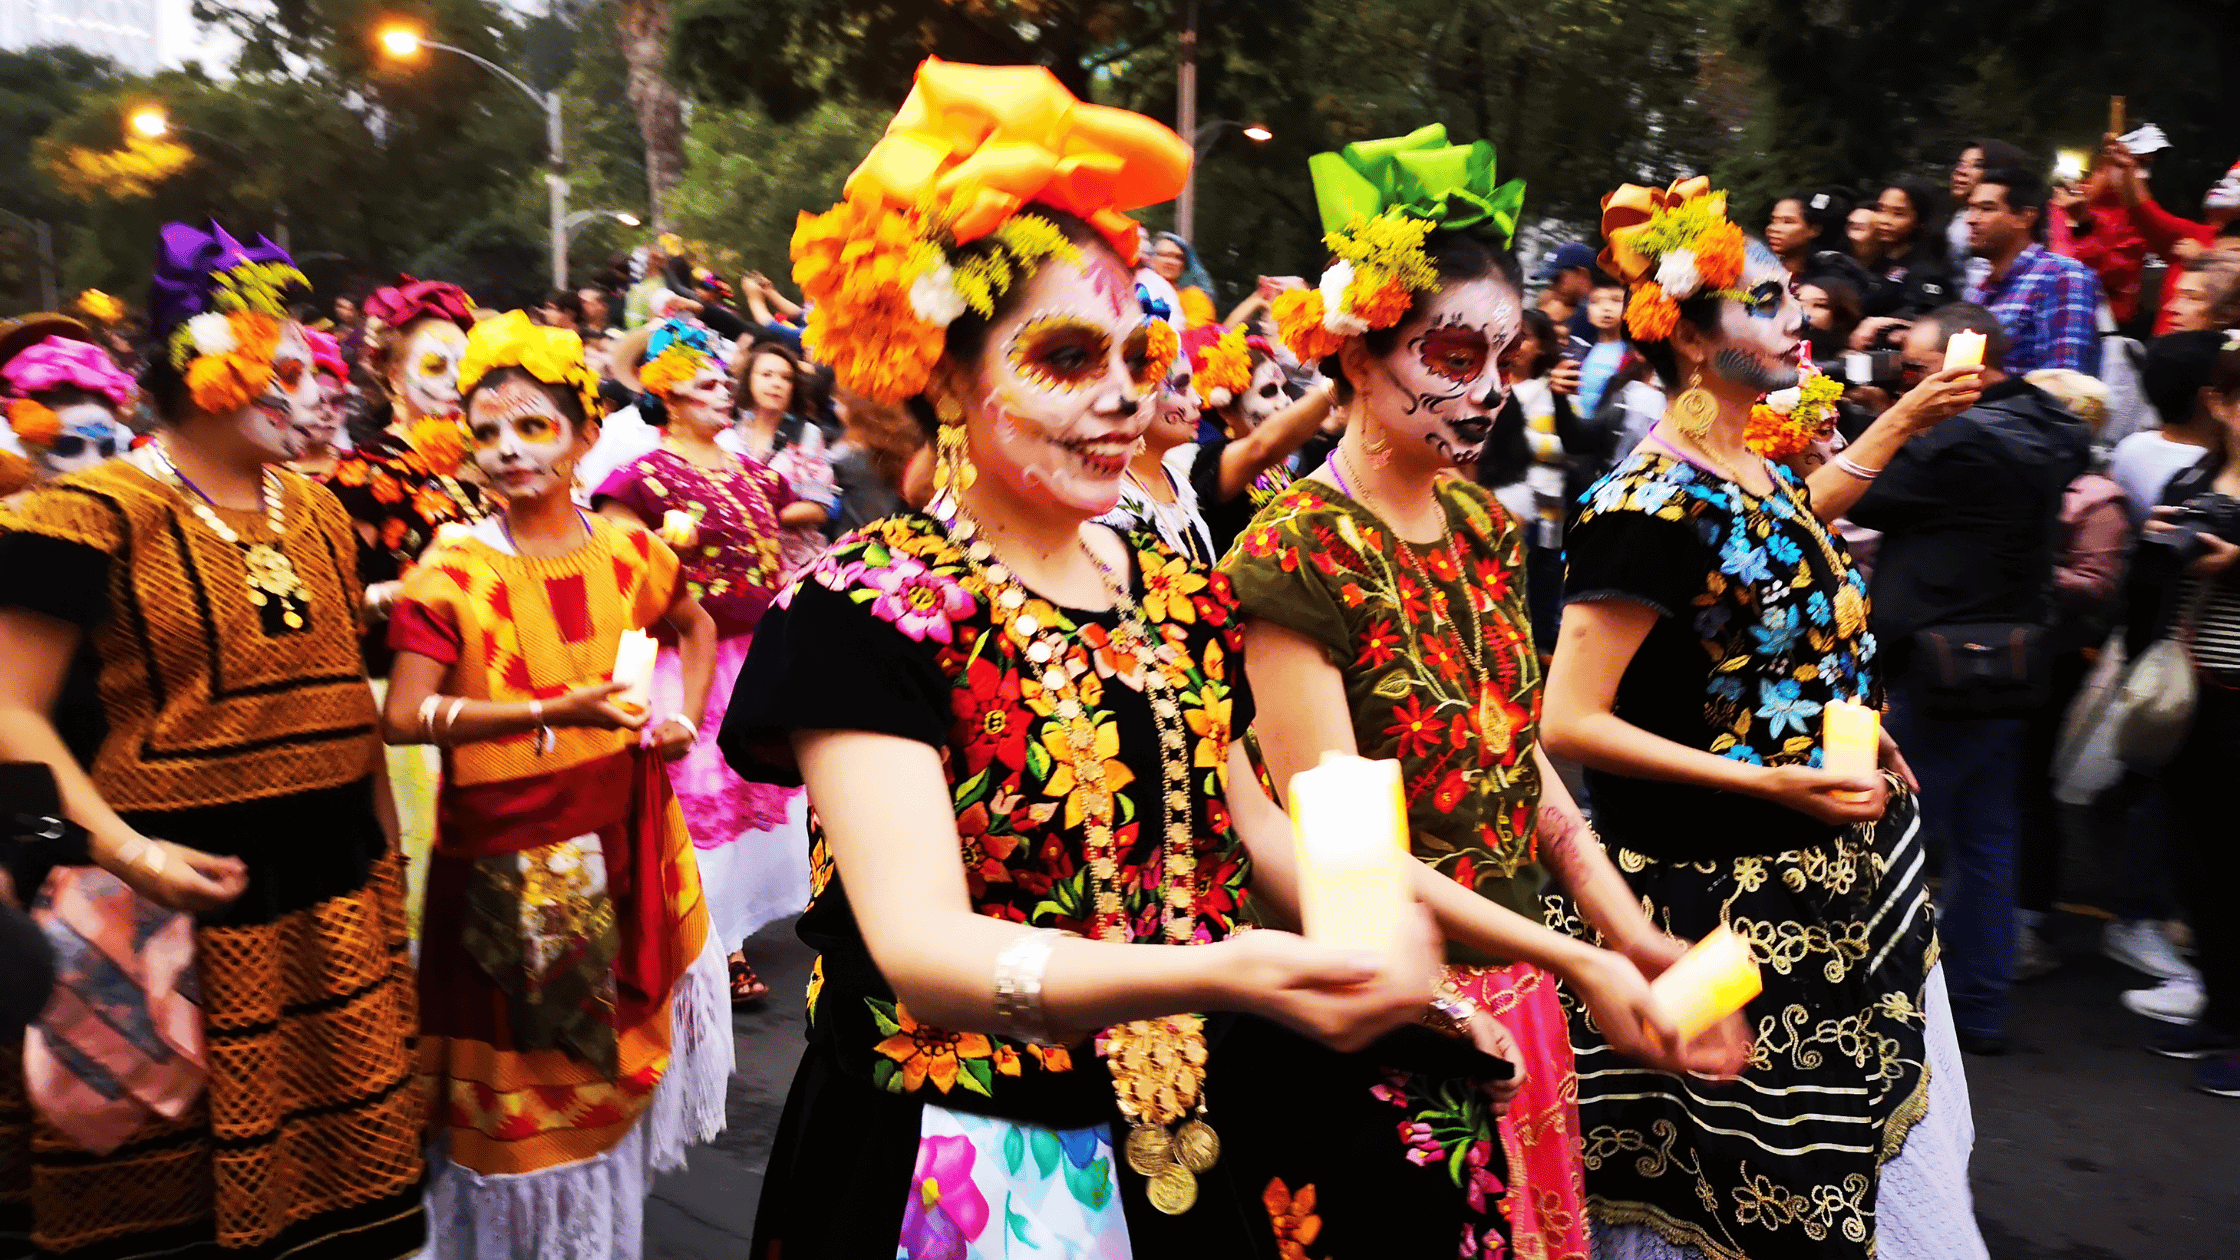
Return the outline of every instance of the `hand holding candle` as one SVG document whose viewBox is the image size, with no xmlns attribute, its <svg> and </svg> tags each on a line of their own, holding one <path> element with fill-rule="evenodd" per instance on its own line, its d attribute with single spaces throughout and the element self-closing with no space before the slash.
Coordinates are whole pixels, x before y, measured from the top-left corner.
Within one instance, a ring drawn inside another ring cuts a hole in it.
<svg viewBox="0 0 2240 1260">
<path fill-rule="evenodd" d="M 1723 923 L 1700 940 L 1650 984 L 1650 998 L 1660 1014 L 1670 1020 L 1687 1042 L 1743 1007 L 1763 990 L 1761 978 L 1747 943 Z"/>
<path fill-rule="evenodd" d="M 1981 367 L 1987 338 L 1983 333 L 1970 330 L 1962 330 L 1950 334 L 1945 351 L 1944 366 L 1946 370 L 1968 366 Z"/>
<path fill-rule="evenodd" d="M 1299 859 L 1299 897 L 1304 935 L 1317 943 L 1375 953 L 1395 962 L 1415 900 L 1410 889 L 1411 863 L 1399 762 L 1328 754 L 1320 766 L 1293 776 L 1288 793 Z"/>
<path fill-rule="evenodd" d="M 672 508 L 664 513 L 659 533 L 662 540 L 674 548 L 691 546 L 698 536 L 698 517 L 694 512 Z"/>
<path fill-rule="evenodd" d="M 1837 699 L 1823 707 L 1823 769 L 1846 776 L 1871 778 L 1878 771 L 1880 743 L 1879 711 L 1853 700 Z M 1863 800 L 1868 797 L 1855 793 L 1842 793 L 1846 799 Z"/>
<path fill-rule="evenodd" d="M 650 691 L 658 645 L 651 636 L 640 630 L 631 630 L 622 634 L 611 681 L 626 684 L 625 690 L 614 697 L 611 702 L 618 708 L 635 716 L 645 714 L 650 706 Z"/>
</svg>

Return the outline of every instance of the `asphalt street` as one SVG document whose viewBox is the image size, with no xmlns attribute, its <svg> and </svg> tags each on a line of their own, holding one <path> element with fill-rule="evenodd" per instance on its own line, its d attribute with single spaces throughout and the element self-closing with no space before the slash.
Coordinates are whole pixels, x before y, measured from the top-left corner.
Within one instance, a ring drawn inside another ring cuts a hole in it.
<svg viewBox="0 0 2240 1260">
<path fill-rule="evenodd" d="M 2052 935 L 2070 959 L 2065 969 L 2016 990 L 2012 1053 L 1968 1060 L 1968 1087 L 1977 1120 L 1974 1179 L 1977 1216 L 1993 1260 L 2232 1260 L 2240 1255 L 2240 1102 L 2189 1091 L 2190 1065 L 2154 1057 L 2140 1047 L 2157 1026 L 2120 1008 L 2115 995 L 2146 980 L 2098 954 L 2099 922 L 2082 914 L 2062 914 L 2052 923 Z M 784 922 L 757 935 L 748 951 L 773 992 L 759 1009 L 736 1012 L 740 1072 L 731 1081 L 730 1127 L 714 1143 L 693 1152 L 689 1169 L 661 1179 L 646 1212 L 647 1260 L 743 1260 L 773 1135 L 801 1049 L 802 1004 L 811 955 Z"/>
</svg>

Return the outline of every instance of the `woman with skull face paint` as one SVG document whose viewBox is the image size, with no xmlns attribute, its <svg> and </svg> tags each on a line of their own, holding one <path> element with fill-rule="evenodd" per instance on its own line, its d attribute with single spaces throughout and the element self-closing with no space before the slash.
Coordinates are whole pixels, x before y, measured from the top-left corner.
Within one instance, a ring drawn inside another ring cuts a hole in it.
<svg viewBox="0 0 2240 1260">
<path fill-rule="evenodd" d="M 77 321 L 60 315 L 33 315 L 0 330 L 0 383 L 4 383 L 6 421 L 0 436 L 11 436 L 29 461 L 15 485 L 0 485 L 0 494 L 12 494 L 26 484 L 44 483 L 103 462 L 128 447 L 132 432 L 117 418 L 132 409 L 137 392 L 132 381 Z"/>
<path fill-rule="evenodd" d="M 1759 1040 L 1738 1088 L 1720 1092 L 1622 1062 L 1602 1026 L 1573 1020 L 1597 1256 L 1665 1260 L 1983 1256 L 1967 1197 L 1969 1126 L 1964 1076 L 1939 973 L 1910 773 L 1885 734 L 1879 774 L 1823 769 L 1823 709 L 1840 701 L 1881 706 L 1877 643 L 1868 628 L 1866 586 L 1816 492 L 1799 476 L 1750 452 L 1743 436 L 1759 396 L 1795 385 L 1800 313 L 1779 258 L 1726 221 L 1724 196 L 1699 177 L 1659 190 L 1628 185 L 1604 200 L 1605 268 L 1634 287 L 1626 319 L 1632 342 L 1677 397 L 1645 442 L 1592 488 L 1568 539 L 1568 603 L 1548 682 L 1548 745 L 1585 763 L 1597 813 L 1631 893 L 1672 931 L 1688 936 L 1726 924 L 1749 943 L 1765 987 L 1744 1011 Z"/>
<path fill-rule="evenodd" d="M 156 345 L 144 382 L 165 427 L 150 445 L 56 480 L 0 519 L 0 757 L 51 766 L 69 819 L 85 829 L 102 884 L 114 877 L 143 899 L 194 914 L 191 960 L 157 939 L 73 992 L 77 1010 L 130 1008 L 168 1051 L 151 1062 L 140 1038 L 106 1046 L 147 1067 L 127 1087 L 79 1068 L 98 1019 L 56 1026 L 9 1051 L 0 1080 L 6 1229 L 50 1255 L 244 1254 L 339 1258 L 411 1254 L 423 1244 L 421 1105 L 411 1085 L 412 979 L 406 959 L 401 864 L 376 815 L 377 717 L 359 657 L 360 607 L 351 521 L 330 493 L 282 465 L 303 453 L 317 393 L 311 351 L 284 302 L 304 281 L 280 248 L 182 224 L 165 226 L 150 301 Z M 182 1033 L 174 977 L 200 991 Z"/>
<path fill-rule="evenodd" d="M 756 461 L 729 452 L 715 440 L 730 427 L 730 385 L 721 345 L 699 326 L 674 319 L 627 337 L 616 365 L 618 378 L 641 393 L 640 409 L 662 427 L 661 447 L 607 476 L 592 499 L 600 513 L 658 531 L 679 553 L 686 588 L 716 620 L 717 671 L 704 721 L 718 729 L 756 626 L 777 592 L 781 578 L 780 537 L 788 526 L 818 527 L 826 516 L 822 505 L 796 502 L 786 481 Z M 670 773 L 691 830 L 716 939 L 732 951 L 767 922 L 799 912 L 809 892 L 806 837 L 791 809 L 800 791 L 744 781 L 726 766 L 713 740 L 701 741 Z M 674 644 L 663 644 L 655 672 L 655 700 L 674 708 L 682 694 L 681 658 Z M 768 994 L 742 952 L 729 956 L 734 1002 L 754 1001 Z"/>
<path fill-rule="evenodd" d="M 356 522 L 358 573 L 366 589 L 368 629 L 363 655 L 380 704 L 385 696 L 392 656 L 384 624 L 403 581 L 446 524 L 473 522 L 484 514 L 479 490 L 459 479 L 463 445 L 458 426 L 457 366 L 472 319 L 472 300 L 456 285 L 403 277 L 401 285 L 380 290 L 367 300 L 369 364 L 389 395 L 390 420 L 384 432 L 336 459 L 323 479 Z M 433 836 L 439 759 L 432 747 L 414 745 L 386 748 L 388 784 L 408 865 L 408 908 L 415 940 L 418 935 L 428 855 Z"/>
<path fill-rule="evenodd" d="M 1181 336 L 1194 371 L 1196 395 L 1216 422 L 1211 428 L 1201 422 L 1194 444 L 1168 452 L 1168 467 L 1191 487 L 1210 536 L 1213 557 L 1224 556 L 1258 511 L 1292 482 L 1294 473 L 1288 463 L 1330 414 L 1336 395 L 1334 382 L 1320 381 L 1295 402 L 1284 390 L 1285 373 L 1266 342 L 1239 329 L 1196 328 Z"/>
<path fill-rule="evenodd" d="M 1450 942 L 1442 991 L 1463 1018 L 1453 1031 L 1520 1065 L 1522 1078 L 1484 1098 L 1471 1080 L 1420 1076 L 1390 1082 L 1387 1113 L 1408 1135 L 1406 1149 L 1359 1160 L 1341 1183 L 1317 1185 L 1323 1203 L 1387 1176 L 1386 1159 L 1448 1179 L 1447 1193 L 1470 1208 L 1467 1254 L 1499 1255 L 1493 1214 L 1555 1256 L 1587 1250 L 1571 1057 L 1557 980 L 1636 1056 L 1662 1067 L 1733 1070 L 1747 1040 L 1734 1023 L 1683 1052 L 1667 1019 L 1650 1013 L 1647 980 L 1686 949 L 1644 917 L 1538 748 L 1539 669 L 1524 599 L 1525 529 L 1488 492 L 1452 471 L 1480 456 L 1509 392 L 1501 360 L 1524 332 L 1514 259 L 1505 250 L 1522 198 L 1521 182 L 1495 187 L 1491 145 L 1449 146 L 1436 125 L 1397 140 L 1364 142 L 1316 159 L 1313 182 L 1339 257 L 1318 288 L 1279 298 L 1276 315 L 1295 354 L 1319 359 L 1350 401 L 1353 420 L 1329 463 L 1264 508 L 1223 566 L 1249 619 L 1244 643 L 1254 692 L 1264 699 L 1253 732 L 1273 789 L 1333 752 L 1400 761 L 1417 894 L 1433 907 Z M 1543 866 L 1578 899 L 1610 948 L 1594 948 L 1539 925 Z M 1404 155 L 1412 168 L 1450 171 L 1453 185 L 1405 195 L 1394 169 Z M 1506 1160 L 1507 1187 L 1485 1175 Z"/>
<path fill-rule="evenodd" d="M 596 388 L 574 332 L 535 326 L 518 310 L 475 326 L 459 363 L 476 466 L 505 507 L 445 542 L 406 578 L 389 629 L 396 662 L 382 726 L 390 742 L 435 744 L 444 751 L 441 823 L 429 872 L 420 965 L 420 1071 L 430 1087 L 432 1234 L 442 1255 L 532 1257 L 629 1254 L 637 1245 L 642 1201 L 654 1171 L 680 1166 L 684 1148 L 718 1132 L 732 1056 L 721 947 L 711 934 L 689 834 L 664 770 L 695 744 L 715 665 L 715 625 L 681 580 L 676 554 L 643 526 L 585 514 L 572 502 L 572 471 L 596 439 Z M 624 632 L 658 627 L 679 645 L 682 696 L 656 716 L 621 706 L 626 682 L 610 681 Z"/>
<path fill-rule="evenodd" d="M 304 334 L 314 359 L 314 373 L 320 393 L 320 403 L 312 414 L 313 423 L 307 430 L 305 452 L 290 463 L 290 467 L 316 480 L 327 481 L 340 456 L 334 444 L 343 437 L 349 398 L 348 370 L 337 341 L 331 335 L 306 327 Z"/>
<path fill-rule="evenodd" d="M 1137 228 L 1120 210 L 1173 197 L 1187 168 L 1188 146 L 1151 119 L 1074 101 L 1045 69 L 924 63 L 902 112 L 829 213 L 804 217 L 793 241 L 797 281 L 813 301 L 807 339 L 853 393 L 914 408 L 939 435 L 943 488 L 927 513 L 892 516 L 847 536 L 765 616 L 726 721 L 723 746 L 743 775 L 807 782 L 813 807 L 812 901 L 799 930 L 821 953 L 809 990 L 810 1040 L 776 1143 L 750 1253 L 803 1258 L 1038 1255 L 1294 1256 L 1316 1213 L 1305 1166 L 1340 1159 L 1355 1136 L 1399 1148 L 1373 1071 L 1348 1079 L 1331 1107 L 1274 1086 L 1264 1068 L 1329 1053 L 1299 1032 L 1353 1049 L 1416 1017 L 1430 991 L 1429 941 L 1420 919 L 1389 970 L 1278 930 L 1238 932 L 1250 896 L 1277 918 L 1290 917 L 1290 825 L 1249 783 L 1233 733 L 1249 716 L 1227 586 L 1148 534 L 1122 536 L 1090 522 L 1118 500 L 1122 473 L 1176 348 L 1169 325 L 1146 318 L 1129 273 Z M 1405 1187 L 1343 1228 L 1378 1232 L 1396 1255 L 1454 1247 L 1458 1207 Z"/>
</svg>

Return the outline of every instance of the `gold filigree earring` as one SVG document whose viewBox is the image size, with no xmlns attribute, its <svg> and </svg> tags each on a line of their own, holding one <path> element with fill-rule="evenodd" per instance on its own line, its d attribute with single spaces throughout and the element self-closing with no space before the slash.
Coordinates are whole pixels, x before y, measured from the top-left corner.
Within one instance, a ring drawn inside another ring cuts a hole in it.
<svg viewBox="0 0 2240 1260">
<path fill-rule="evenodd" d="M 934 411 L 940 423 L 936 439 L 936 460 L 934 479 L 937 492 L 945 492 L 953 496 L 963 493 L 973 483 L 975 472 L 969 460 L 964 412 L 960 404 L 952 397 L 944 396 L 934 402 Z"/>
<path fill-rule="evenodd" d="M 1364 428 L 1363 452 L 1371 466 L 1380 470 L 1388 466 L 1392 457 L 1389 437 L 1369 417 L 1365 410 L 1359 419 Z"/>
<path fill-rule="evenodd" d="M 1718 415 L 1719 407 L 1716 398 L 1702 386 L 1702 374 L 1700 369 L 1691 369 L 1688 386 L 1672 403 L 1669 413 L 1678 432 L 1691 440 L 1700 440 L 1708 434 Z"/>
</svg>

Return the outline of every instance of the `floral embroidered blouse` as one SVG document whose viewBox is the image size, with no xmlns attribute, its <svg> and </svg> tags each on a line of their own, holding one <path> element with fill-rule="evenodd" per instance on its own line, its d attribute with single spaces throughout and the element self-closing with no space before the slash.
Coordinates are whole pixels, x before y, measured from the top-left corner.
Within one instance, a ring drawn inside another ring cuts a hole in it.
<svg viewBox="0 0 2240 1260">
<path fill-rule="evenodd" d="M 1413 850 L 1419 859 L 1508 908 L 1537 919 L 1541 875 L 1531 845 L 1541 783 L 1535 759 L 1541 676 L 1523 597 L 1523 533 L 1488 492 L 1458 479 L 1441 479 L 1435 488 L 1449 524 L 1446 540 L 1426 546 L 1402 541 L 1371 511 L 1322 481 L 1309 479 L 1295 483 L 1263 509 L 1222 564 L 1245 616 L 1265 618 L 1318 641 L 1342 674 L 1361 756 L 1401 761 Z"/>
<path fill-rule="evenodd" d="M 798 783 L 786 739 L 798 729 L 858 729 L 921 741 L 939 750 L 952 797 L 969 894 L 976 913 L 1087 934 L 1091 909 L 1084 826 L 1089 791 L 1035 666 L 995 626 L 984 585 L 940 524 L 920 514 L 886 518 L 846 537 L 782 595 L 757 631 L 720 738 L 729 763 L 745 777 Z M 888 1093 L 1059 1127 L 1100 1122 L 1111 1113 L 1113 1093 L 1102 1059 L 1077 1060 L 1067 1050 L 923 1025 L 898 1001 L 871 960 L 816 818 L 812 814 L 812 898 L 798 931 L 821 951 L 809 989 L 810 1040 L 828 1049 L 848 1073 Z M 1146 535 L 1131 535 L 1134 592 L 1148 624 L 1168 645 L 1160 667 L 1182 706 L 1190 743 L 1188 795 L 1196 843 L 1200 943 L 1231 935 L 1243 911 L 1249 863 L 1223 803 L 1228 742 L 1252 713 L 1238 662 L 1236 609 L 1225 580 L 1196 569 Z M 1059 608 L 1030 596 L 1018 613 L 1076 629 L 1072 661 L 1087 703 L 1098 712 L 1105 781 L 1116 788 L 1120 891 L 1136 940 L 1158 940 L 1162 911 L 1158 733 L 1140 679 L 1120 670 L 1109 645 L 1118 614 Z"/>
<path fill-rule="evenodd" d="M 439 527 L 449 522 L 471 522 L 485 515 L 477 489 L 452 476 L 436 473 L 424 456 L 398 435 L 382 432 L 365 445 L 341 454 L 323 481 L 346 508 L 358 528 L 358 579 L 366 585 L 396 581 L 407 575 L 432 542 Z M 387 676 L 391 655 L 384 636 L 377 633 L 366 636 L 364 653 L 369 674 L 377 678 Z"/>
<path fill-rule="evenodd" d="M 668 510 L 686 511 L 698 519 L 699 537 L 693 546 L 678 549 L 688 592 L 717 620 L 719 636 L 728 637 L 751 632 L 776 595 L 780 579 L 780 543 L 784 532 L 777 514 L 795 498 L 786 481 L 761 463 L 739 455 L 740 467 L 720 473 L 707 471 L 675 452 L 658 448 L 610 474 L 596 489 L 594 503 L 611 499 L 630 509 L 648 529 L 659 531 Z"/>
<path fill-rule="evenodd" d="M 1705 470 L 1646 445 L 1591 487 L 1567 544 L 1567 603 L 1624 600 L 1647 606 L 1660 615 L 1621 679 L 1613 711 L 1630 723 L 1688 746 L 1757 765 L 1821 764 L 1821 710 L 1836 697 L 1881 704 L 1865 583 L 1842 540 L 1815 517 L 1801 479 L 1774 463 L 1775 490 L 1761 500 Z M 1631 849 L 1656 856 L 1714 857 L 1812 847 L 1834 831 L 1778 804 L 1682 785 L 1625 778 L 1590 769 L 1586 773 L 1603 835 Z"/>
</svg>

